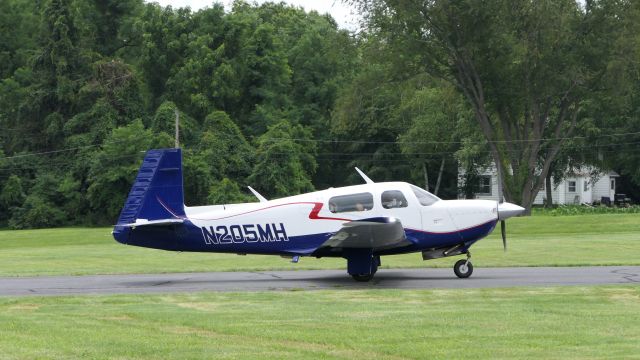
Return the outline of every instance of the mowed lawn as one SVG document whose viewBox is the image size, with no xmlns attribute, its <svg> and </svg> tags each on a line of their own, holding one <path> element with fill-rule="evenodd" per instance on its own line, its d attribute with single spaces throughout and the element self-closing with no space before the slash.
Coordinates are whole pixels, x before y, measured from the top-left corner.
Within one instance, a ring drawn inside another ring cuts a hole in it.
<svg viewBox="0 0 640 360">
<path fill-rule="evenodd" d="M 9 231 L 0 231 L 0 276 L 20 276 L 76 274 L 183 272 L 294 269 L 346 269 L 346 262 L 342 259 L 328 259 L 302 258 L 299 264 L 291 264 L 288 260 L 275 256 L 268 256 L 203 253 L 177 253 L 122 245 L 112 240 L 110 228 L 66 228 L 60 229 Z M 508 252 L 504 253 L 498 229 L 489 237 L 472 246 L 473 262 L 476 267 L 515 266 L 571 266 L 594 265 L 640 265 L 640 214 L 600 214 L 573 216 L 536 216 L 511 219 L 507 221 L 508 241 Z M 423 262 L 419 253 L 382 257 L 382 268 L 415 267 L 451 267 L 457 258 L 450 258 Z"/>
<path fill-rule="evenodd" d="M 640 351 L 640 286 L 600 286 L 592 287 L 439 290 L 341 290 L 285 292 L 209 293 L 162 295 L 0 298 L 0 358 L 7 359 L 301 359 L 547 359 L 601 359 L 638 358 Z"/>
</svg>

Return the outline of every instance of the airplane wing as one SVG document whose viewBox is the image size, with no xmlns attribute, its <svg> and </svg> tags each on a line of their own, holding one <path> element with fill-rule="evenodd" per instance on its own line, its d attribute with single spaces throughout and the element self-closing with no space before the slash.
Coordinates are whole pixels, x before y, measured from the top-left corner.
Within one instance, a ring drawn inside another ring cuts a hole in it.
<svg viewBox="0 0 640 360">
<path fill-rule="evenodd" d="M 379 217 L 352 221 L 344 224 L 342 228 L 324 243 L 320 247 L 343 248 L 366 248 L 376 250 L 387 249 L 406 246 L 412 244 L 406 238 L 403 226 L 399 220 L 395 218 L 385 217 Z"/>
</svg>

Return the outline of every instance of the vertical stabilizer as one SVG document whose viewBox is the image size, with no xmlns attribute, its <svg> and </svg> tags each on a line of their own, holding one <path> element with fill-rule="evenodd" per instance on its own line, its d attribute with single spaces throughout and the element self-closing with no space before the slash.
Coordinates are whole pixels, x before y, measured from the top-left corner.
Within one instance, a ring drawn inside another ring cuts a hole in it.
<svg viewBox="0 0 640 360">
<path fill-rule="evenodd" d="M 135 223 L 137 219 L 155 220 L 168 219 L 177 219 L 185 217 L 184 205 L 182 165 L 181 149 L 159 149 L 147 151 L 140 169 L 119 217 L 117 224 L 122 225 Z"/>
</svg>

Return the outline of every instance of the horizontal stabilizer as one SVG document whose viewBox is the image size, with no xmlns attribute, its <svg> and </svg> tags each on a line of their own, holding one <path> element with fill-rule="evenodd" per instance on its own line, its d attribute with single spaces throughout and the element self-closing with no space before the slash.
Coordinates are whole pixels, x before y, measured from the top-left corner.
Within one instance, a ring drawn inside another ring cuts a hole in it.
<svg viewBox="0 0 640 360">
<path fill-rule="evenodd" d="M 185 221 L 182 219 L 168 219 L 152 220 L 140 219 L 136 219 L 136 222 L 127 224 L 120 224 L 120 226 L 135 228 L 135 227 L 150 226 L 161 226 L 181 224 Z"/>
</svg>

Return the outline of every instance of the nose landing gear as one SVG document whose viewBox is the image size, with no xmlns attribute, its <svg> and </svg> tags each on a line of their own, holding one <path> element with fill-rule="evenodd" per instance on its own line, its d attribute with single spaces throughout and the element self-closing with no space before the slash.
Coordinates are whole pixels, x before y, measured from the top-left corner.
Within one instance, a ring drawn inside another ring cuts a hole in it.
<svg viewBox="0 0 640 360">
<path fill-rule="evenodd" d="M 471 262 L 470 261 L 471 256 L 470 252 L 467 252 L 467 258 L 466 260 L 462 259 L 457 261 L 454 266 L 454 273 L 460 278 L 466 278 L 470 277 L 473 272 L 473 266 Z"/>
</svg>

